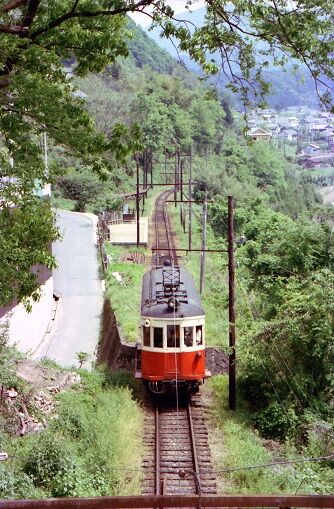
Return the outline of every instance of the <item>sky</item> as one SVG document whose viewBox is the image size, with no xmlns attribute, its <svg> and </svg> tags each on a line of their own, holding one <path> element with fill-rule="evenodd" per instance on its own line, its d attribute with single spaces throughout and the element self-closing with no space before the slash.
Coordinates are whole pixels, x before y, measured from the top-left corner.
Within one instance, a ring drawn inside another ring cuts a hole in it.
<svg viewBox="0 0 334 509">
<path fill-rule="evenodd" d="M 150 19 L 147 15 L 140 13 L 137 12 L 129 14 L 132 19 L 140 26 L 145 27 L 150 25 Z M 172 7 L 176 15 L 177 14 L 186 11 L 186 0 L 168 0 L 168 4 Z M 205 6 L 205 0 L 193 0 L 191 10 L 196 10 L 201 8 Z M 150 12 L 151 8 L 147 8 L 147 12 Z"/>
</svg>

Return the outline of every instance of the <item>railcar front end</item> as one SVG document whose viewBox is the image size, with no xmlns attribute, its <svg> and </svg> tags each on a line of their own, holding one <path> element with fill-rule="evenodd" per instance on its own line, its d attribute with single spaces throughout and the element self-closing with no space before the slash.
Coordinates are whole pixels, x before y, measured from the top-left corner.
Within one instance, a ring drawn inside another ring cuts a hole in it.
<svg viewBox="0 0 334 509">
<path fill-rule="evenodd" d="M 174 389 L 185 389 L 189 392 L 193 393 L 197 392 L 204 379 L 211 375 L 205 366 L 205 316 L 192 277 L 185 269 L 178 267 L 162 267 L 153 269 L 144 275 L 141 312 L 141 371 L 136 371 L 136 377 L 144 380 L 151 392 L 161 394 Z"/>
</svg>

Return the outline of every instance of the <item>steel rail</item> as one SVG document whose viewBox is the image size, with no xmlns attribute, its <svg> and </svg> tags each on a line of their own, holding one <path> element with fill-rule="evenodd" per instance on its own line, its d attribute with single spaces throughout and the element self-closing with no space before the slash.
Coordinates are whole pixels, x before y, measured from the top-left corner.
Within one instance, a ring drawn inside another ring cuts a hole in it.
<svg viewBox="0 0 334 509">
<path fill-rule="evenodd" d="M 156 462 L 155 471 L 155 484 L 156 482 L 155 490 L 155 494 L 157 495 L 161 495 L 161 484 L 160 461 L 160 444 L 159 421 L 159 408 L 158 403 L 156 403 L 155 408 L 155 464 Z"/>
<path fill-rule="evenodd" d="M 196 441 L 194 431 L 190 402 L 188 402 L 187 406 L 188 424 L 189 422 L 190 436 L 191 445 L 193 460 L 193 466 L 195 481 L 196 486 L 198 495 L 202 495 L 200 475 L 200 473 L 197 455 L 196 446 Z"/>
</svg>

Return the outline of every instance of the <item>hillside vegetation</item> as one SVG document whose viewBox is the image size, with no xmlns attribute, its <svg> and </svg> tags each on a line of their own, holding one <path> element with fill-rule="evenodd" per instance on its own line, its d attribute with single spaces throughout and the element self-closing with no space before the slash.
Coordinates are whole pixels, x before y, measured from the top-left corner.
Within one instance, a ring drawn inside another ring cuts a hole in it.
<svg viewBox="0 0 334 509">
<path fill-rule="evenodd" d="M 140 149 L 152 150 L 155 163 L 155 178 L 158 182 L 164 152 L 169 156 L 177 149 L 193 152 L 194 199 L 198 202 L 196 210 L 199 216 L 205 191 L 213 202 L 209 208 L 208 247 L 225 248 L 226 226 L 226 196 L 232 194 L 236 200 L 236 236 L 246 235 L 247 244 L 236 248 L 237 278 L 238 384 L 244 409 L 243 426 L 234 435 L 237 446 L 255 428 L 257 435 L 276 441 L 286 450 L 313 456 L 322 456 L 333 450 L 333 369 L 334 361 L 332 209 L 318 204 L 316 194 L 299 169 L 268 144 L 248 144 L 240 131 L 233 127 L 233 118 L 226 98 L 206 89 L 195 76 L 173 61 L 134 27 L 130 58 L 115 60 L 115 56 L 126 56 L 125 39 L 130 28 L 121 17 L 111 22 L 101 19 L 96 22 L 100 30 L 93 30 L 96 51 L 109 44 L 109 52 L 89 51 L 91 34 L 80 25 L 77 29 L 79 72 L 75 84 L 87 95 L 73 106 L 70 99 L 74 91 L 50 56 L 50 66 L 58 80 L 51 91 L 67 90 L 64 109 L 57 104 L 50 110 L 49 96 L 39 94 L 41 124 L 49 117 L 53 121 L 52 174 L 59 200 L 78 210 L 113 210 L 120 207 L 122 193 L 133 190 L 135 161 L 125 156 Z M 120 388 L 103 373 L 82 374 L 82 384 L 57 397 L 57 419 L 53 419 L 42 433 L 24 438 L 13 437 L 6 431 L 1 434 L 2 444 L 16 460 L 2 467 L 1 496 L 6 497 L 127 494 L 138 491 L 139 461 L 137 433 L 141 423 L 139 410 L 128 389 Z M 227 285 L 226 260 L 220 255 L 208 257 L 206 288 L 203 299 L 207 314 L 209 343 L 227 346 Z M 17 168 L 26 179 L 24 190 L 30 212 L 29 193 L 36 174 L 28 171 L 40 157 L 36 140 L 41 130 L 40 124 L 32 138 L 27 121 L 19 125 L 21 162 L 8 170 L 11 176 Z M 333 477 L 332 462 L 311 466 L 299 476 L 309 491 L 328 492 Z M 231 439 L 233 429 L 223 428 L 220 400 L 226 397 L 226 384 L 219 381 L 212 383 L 220 430 Z M 33 263 L 24 242 L 25 257 L 8 258 L 12 266 L 30 270 L 31 264 L 47 260 L 34 255 Z M 43 245 L 48 245 L 45 227 L 57 236 L 43 215 L 40 220 Z M 22 389 L 21 383 L 9 368 L 5 384 Z M 40 66 L 43 59 L 35 57 L 36 45 L 27 45 L 32 52 L 26 62 Z M 31 96 L 27 93 L 20 106 L 25 116 Z M 190 255 L 189 268 L 198 273 L 197 257 Z M 311 17 L 306 19 L 311 41 L 315 21 Z M 40 88 L 48 70 L 36 72 Z M 46 179 L 44 166 L 39 161 L 38 178 Z M 61 42 L 65 36 L 58 30 L 48 41 L 51 46 L 56 35 Z M 137 332 L 132 322 L 127 331 L 133 341 Z M 11 350 L 3 343 L 2 360 L 6 360 Z M 200 242 L 200 227 L 194 226 L 194 241 Z M 249 484 L 255 490 L 266 488 L 268 483 Z M 71 58 L 65 40 L 61 56 Z M 302 31 L 291 22 L 291 30 L 302 38 Z M 9 141 L 12 115 L 6 113 Z M 324 51 L 319 56 L 322 70 L 326 62 Z M 85 109 L 95 118 L 98 135 Z M 22 206 L 21 231 L 27 216 Z M 8 291 L 16 288 L 7 277 Z M 265 24 L 266 5 L 260 2 L 263 14 Z M 18 77 L 11 86 L 23 86 Z M 134 276 L 137 284 L 141 274 L 140 268 Z M 242 60 L 246 71 L 253 64 Z M 244 46 L 242 56 L 251 58 Z M 33 79 L 28 88 L 35 91 Z M 105 72 L 96 75 L 108 63 Z M 69 143 L 73 152 L 64 149 Z M 179 229 L 181 242 L 186 240 Z M 278 29 L 270 23 L 268 30 Z M 6 235 L 11 242 L 17 237 Z M 259 453 L 258 460 L 267 458 Z M 27 214 L 33 224 L 33 214 Z M 281 486 L 278 478 L 275 489 Z"/>
<path fill-rule="evenodd" d="M 330 223 L 330 213 L 319 203 L 313 187 L 305 180 L 302 171 L 267 143 L 248 144 L 240 133 L 227 122 L 227 115 L 220 98 L 208 93 L 191 74 L 176 65 L 166 74 L 157 73 L 144 64 L 140 70 L 127 62 L 119 65 L 116 76 L 112 69 L 102 76 L 92 76 L 80 82 L 80 86 L 88 95 L 87 106 L 94 114 L 99 127 L 108 130 L 108 119 L 121 117 L 127 121 L 138 120 L 143 134 L 143 147 L 153 150 L 156 169 L 162 163 L 164 150 L 171 154 L 177 146 L 182 152 L 193 148 L 194 194 L 200 214 L 205 188 L 213 202 L 209 208 L 209 244 L 214 247 L 225 244 L 227 216 L 226 196 L 231 193 L 236 199 L 235 235 L 245 234 L 248 242 L 236 251 L 238 266 L 238 333 L 240 338 L 239 367 L 239 387 L 253 412 L 254 422 L 264 436 L 285 439 L 288 435 L 298 438 L 303 427 L 308 429 L 310 414 L 316 419 L 330 419 L 333 384 L 333 341 L 332 286 L 333 242 Z M 204 300 L 210 320 L 208 326 L 209 343 L 226 345 L 227 331 L 226 310 L 227 306 L 225 263 L 220 256 L 209 261 L 208 282 Z M 118 175 L 120 186 L 129 187 L 133 181 L 134 165 L 130 162 L 124 175 Z M 319 298 L 318 292 L 325 292 L 320 306 L 315 304 Z M 155 168 L 155 180 L 161 178 Z"/>
</svg>

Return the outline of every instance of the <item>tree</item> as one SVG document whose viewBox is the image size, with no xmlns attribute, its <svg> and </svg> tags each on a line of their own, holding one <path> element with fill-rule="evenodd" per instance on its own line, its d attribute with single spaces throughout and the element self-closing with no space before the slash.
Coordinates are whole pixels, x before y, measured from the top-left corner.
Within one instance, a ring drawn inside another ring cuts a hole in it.
<svg viewBox="0 0 334 509">
<path fill-rule="evenodd" d="M 332 6 L 324 0 L 303 0 L 296 3 L 279 0 L 240 0 L 236 1 L 207 0 L 206 22 L 203 26 L 194 28 L 189 25 L 174 25 L 169 19 L 164 22 L 165 35 L 180 37 L 180 48 L 184 51 L 188 51 L 191 57 L 202 65 L 207 73 L 215 73 L 220 69 L 227 79 L 229 89 L 241 93 L 246 104 L 252 99 L 261 103 L 264 95 L 269 91 L 268 83 L 263 77 L 263 71 L 272 65 L 286 67 L 292 72 L 298 70 L 299 62 L 307 69 L 315 81 L 319 94 L 326 105 L 332 104 L 333 87 L 331 82 L 334 78 L 333 62 L 331 56 L 333 50 L 332 27 Z M 213 57 L 208 61 L 208 55 Z"/>
<path fill-rule="evenodd" d="M 1 0 L 0 5 L 0 26 L 1 42 L 0 65 L 0 163 L 2 175 L 6 180 L 1 192 L 2 235 L 7 239 L 2 245 L 1 257 L 6 256 L 6 243 L 18 233 L 18 241 L 24 241 L 22 214 L 10 212 L 13 206 L 24 207 L 36 216 L 30 240 L 36 248 L 31 254 L 22 243 L 16 245 L 16 277 L 9 271 L 2 272 L 0 283 L 12 286 L 13 292 L 7 292 L 7 298 L 22 298 L 24 291 L 37 290 L 39 284 L 20 285 L 17 281 L 29 279 L 35 260 L 42 260 L 51 267 L 54 262 L 48 253 L 48 246 L 57 236 L 52 214 L 48 207 L 34 199 L 36 179 L 41 186 L 57 177 L 57 170 L 52 165 L 46 170 L 42 161 L 40 138 L 43 131 L 72 158 L 78 159 L 80 164 L 103 177 L 130 153 L 138 149 L 138 126 L 115 125 L 104 134 L 97 131 L 85 108 L 84 101 L 77 96 L 73 84 L 63 70 L 63 62 L 71 62 L 74 76 L 83 76 L 90 72 L 99 72 L 119 57 L 128 55 L 126 41 L 130 35 L 125 14 L 136 11 L 146 11 L 153 21 L 161 25 L 165 37 L 176 36 L 179 40 L 179 47 L 184 50 L 208 72 L 216 72 L 219 66 L 229 76 L 231 89 L 242 93 L 246 102 L 250 90 L 256 98 L 268 89 L 261 73 L 270 59 L 276 64 L 284 64 L 291 58 L 298 60 L 308 67 L 316 82 L 329 90 L 326 78 L 333 80 L 331 4 L 322 0 L 303 0 L 296 4 L 281 0 L 231 1 L 207 0 L 207 15 L 205 25 L 192 31 L 187 21 L 174 23 L 175 18 L 173 10 L 167 1 L 155 2 L 151 0 L 122 0 L 113 2 L 109 0 L 59 0 L 55 2 L 44 0 Z M 188 124 L 176 108 L 170 110 L 175 129 L 172 140 L 179 136 L 186 141 L 188 137 Z M 214 57 L 215 62 L 208 61 L 217 49 L 222 61 Z M 45 233 L 44 224 L 50 225 L 49 234 Z M 328 93 L 323 100 L 329 104 Z"/>
<path fill-rule="evenodd" d="M 10 304 L 13 300 L 31 296 L 38 298 L 38 280 L 32 267 L 41 263 L 53 268 L 54 260 L 49 251 L 49 246 L 58 236 L 54 221 L 54 217 L 48 204 L 35 196 L 36 184 L 40 187 L 53 180 L 57 173 L 55 165 L 45 169 L 40 142 L 42 133 L 46 132 L 55 145 L 62 146 L 64 153 L 104 178 L 129 152 L 137 147 L 138 133 L 136 126 L 128 129 L 120 125 L 114 125 L 108 136 L 99 133 L 85 108 L 84 101 L 74 94 L 75 88 L 63 70 L 63 61 L 70 58 L 76 60 L 76 75 L 83 75 L 89 71 L 99 71 L 109 62 L 114 61 L 117 55 L 126 55 L 126 21 L 123 16 L 103 17 L 76 16 L 75 7 L 79 2 L 62 1 L 55 3 L 32 0 L 0 3 L 1 18 L 0 27 L 1 38 L 0 69 L 0 164 L 2 177 L 0 211 L 1 230 L 0 253 L 1 260 L 0 279 L 1 292 L 0 305 Z M 80 2 L 93 7 L 98 8 L 98 2 Z"/>
<path fill-rule="evenodd" d="M 79 368 L 82 368 L 83 364 L 89 360 L 90 356 L 87 352 L 85 352 L 81 351 L 77 353 L 76 356 L 79 362 Z"/>
<path fill-rule="evenodd" d="M 334 322 L 332 309 L 334 296 L 334 281 L 332 272 L 327 268 L 315 272 L 305 279 L 291 278 L 286 287 L 283 301 L 279 308 L 275 321 L 263 324 L 261 329 L 244 348 L 242 359 L 240 386 L 247 398 L 259 413 L 254 418 L 263 435 L 282 438 L 289 432 L 293 431 L 292 426 L 296 424 L 296 416 L 302 416 L 306 409 L 326 418 L 330 415 L 334 387 L 333 383 L 334 377 L 333 369 L 334 353 L 333 347 L 334 333 Z"/>
</svg>

